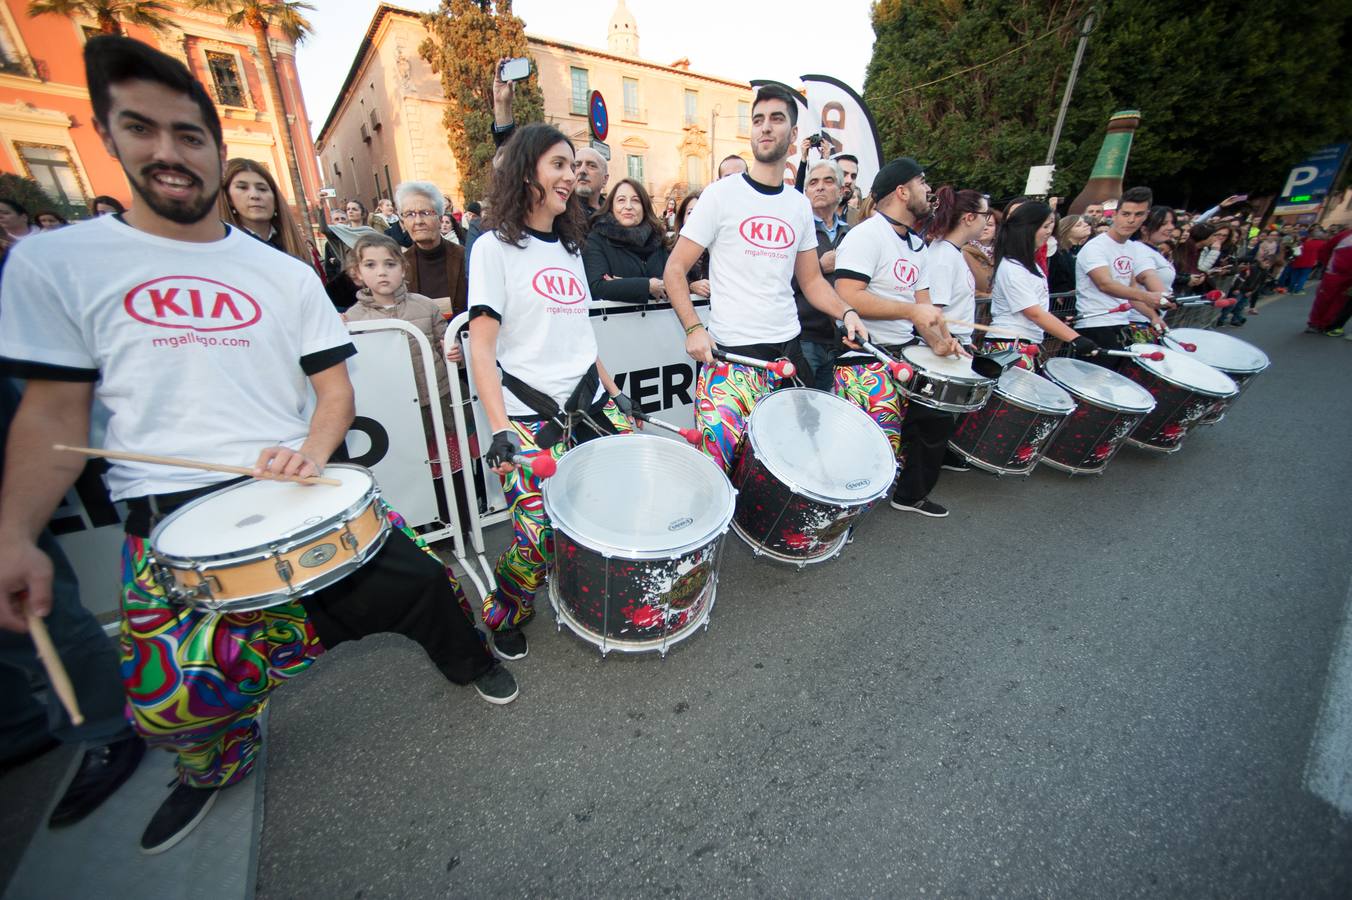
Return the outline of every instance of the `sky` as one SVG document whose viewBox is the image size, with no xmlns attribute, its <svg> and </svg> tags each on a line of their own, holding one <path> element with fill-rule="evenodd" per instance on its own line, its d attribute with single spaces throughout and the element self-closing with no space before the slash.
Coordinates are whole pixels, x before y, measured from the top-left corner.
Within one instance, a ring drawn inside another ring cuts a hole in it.
<svg viewBox="0 0 1352 900">
<path fill-rule="evenodd" d="M 830 4 L 790 7 L 713 0 L 625 0 L 637 23 L 642 58 L 665 64 L 687 56 L 694 71 L 740 80 L 775 79 L 797 87 L 801 74 L 830 74 L 862 92 L 865 70 L 872 52 L 873 34 L 869 18 L 870 0 L 835 0 Z M 310 119 L 315 132 L 324 124 L 379 0 L 312 0 L 317 9 L 309 15 L 315 34 L 298 49 L 297 63 Z M 553 0 L 515 0 L 514 11 L 524 22 L 529 33 L 605 49 L 607 24 L 615 7 L 613 0 L 584 0 L 570 4 Z M 435 10 L 436 0 L 408 0 L 397 4 L 413 10 Z M 835 23 L 829 32 L 818 26 L 822 10 L 831 12 Z"/>
</svg>

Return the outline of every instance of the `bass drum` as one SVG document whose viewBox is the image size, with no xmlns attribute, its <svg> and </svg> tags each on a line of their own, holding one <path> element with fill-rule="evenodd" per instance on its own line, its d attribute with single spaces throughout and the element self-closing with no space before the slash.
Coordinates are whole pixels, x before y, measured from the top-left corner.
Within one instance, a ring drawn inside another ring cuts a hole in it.
<svg viewBox="0 0 1352 900">
<path fill-rule="evenodd" d="M 1042 461 L 1056 469 L 1075 475 L 1101 474 L 1138 424 L 1156 405 L 1150 393 L 1131 380 L 1107 368 L 1067 357 L 1055 357 L 1046 361 L 1044 369 L 1046 377 L 1076 398 L 1077 408 L 1044 451 Z"/>
<path fill-rule="evenodd" d="M 733 469 L 732 482 L 739 492 L 733 529 L 759 555 L 801 566 L 831 559 L 842 550 L 857 519 L 890 490 L 898 467 L 891 446 L 881 428 L 856 405 L 832 395 L 808 388 L 787 388 L 766 395 L 754 407 Z"/>
<path fill-rule="evenodd" d="M 1211 366 L 1228 375 L 1238 387 L 1239 394 L 1231 398 L 1217 400 L 1196 424 L 1202 425 L 1217 424 L 1224 418 L 1225 413 L 1247 389 L 1255 378 L 1270 366 L 1268 355 L 1255 346 L 1228 334 L 1193 328 L 1178 328 L 1167 332 L 1163 338 L 1163 344 L 1172 349 L 1183 351 L 1182 343 L 1191 343 L 1197 348 L 1190 354 L 1196 360 Z"/>
<path fill-rule="evenodd" d="M 606 655 L 611 650 L 666 653 L 671 646 L 687 638 L 707 622 L 714 604 L 722 543 L 733 514 L 735 493 L 717 463 L 687 445 L 656 436 L 630 434 L 593 439 L 570 450 L 559 459 L 556 475 L 542 482 L 543 505 L 554 531 L 554 553 L 549 568 L 549 596 L 560 628 L 565 626 Z"/>
<path fill-rule="evenodd" d="M 1029 475 L 1038 463 L 1047 444 L 1076 408 L 1075 402 L 1069 393 L 1047 379 L 1021 368 L 1012 367 L 1001 375 L 992 397 L 982 409 L 960 418 L 950 447 L 974 466 L 999 475 Z"/>
<path fill-rule="evenodd" d="M 1156 400 L 1156 408 L 1141 421 L 1128 440 L 1132 445 L 1155 452 L 1170 453 L 1178 451 L 1189 429 L 1200 422 L 1213 408 L 1217 402 L 1228 402 L 1238 395 L 1238 387 L 1226 374 L 1196 359 L 1189 353 L 1156 345 L 1134 344 L 1129 349 L 1137 354 L 1156 350 L 1165 356 L 1159 361 L 1138 357 L 1129 361 L 1131 365 L 1124 367 L 1124 374 L 1144 387 Z"/>
</svg>

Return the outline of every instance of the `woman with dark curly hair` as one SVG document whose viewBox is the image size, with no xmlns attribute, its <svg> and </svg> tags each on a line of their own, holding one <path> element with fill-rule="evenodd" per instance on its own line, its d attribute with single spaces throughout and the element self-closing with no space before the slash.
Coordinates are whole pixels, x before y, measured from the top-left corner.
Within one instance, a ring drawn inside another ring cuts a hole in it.
<svg viewBox="0 0 1352 900">
<path fill-rule="evenodd" d="M 534 594 L 542 582 L 551 551 L 538 478 L 513 464 L 519 453 L 539 450 L 558 458 L 576 441 L 631 428 L 626 416 L 633 408 L 601 363 L 588 313 L 591 297 L 581 252 L 586 234 L 581 199 L 575 194 L 574 147 L 562 132 L 549 125 L 533 124 L 520 129 L 502 149 L 491 192 L 487 229 L 473 245 L 468 295 L 472 375 L 493 437 L 484 461 L 499 475 L 512 513 L 513 541 L 495 566 L 496 589 L 483 600 L 483 618 L 492 635 L 495 652 L 504 659 L 520 659 L 528 652 L 522 627 L 534 614 Z"/>
</svg>

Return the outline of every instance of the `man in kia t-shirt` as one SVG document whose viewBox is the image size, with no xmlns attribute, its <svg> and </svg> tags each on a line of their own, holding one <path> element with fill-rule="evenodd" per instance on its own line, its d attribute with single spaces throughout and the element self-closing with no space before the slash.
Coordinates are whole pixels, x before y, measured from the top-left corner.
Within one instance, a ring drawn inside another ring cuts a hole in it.
<svg viewBox="0 0 1352 900">
<path fill-rule="evenodd" d="M 1108 230 L 1083 244 L 1076 258 L 1076 312 L 1075 331 L 1104 348 L 1119 349 L 1127 345 L 1130 318 L 1127 311 L 1119 308 L 1125 303 L 1148 317 L 1157 315 L 1164 300 L 1164 293 L 1137 286 L 1138 276 L 1145 266 L 1131 240 L 1149 211 L 1153 197 L 1149 188 L 1138 187 L 1127 190 L 1120 199 Z M 1121 358 L 1098 354 L 1089 361 L 1114 369 Z"/>
<path fill-rule="evenodd" d="M 686 352 L 701 365 L 695 389 L 696 423 L 703 433 L 703 449 L 727 471 L 731 468 L 735 448 L 756 400 L 781 384 L 781 378 L 764 369 L 714 359 L 714 348 L 766 361 L 787 357 L 806 378 L 809 372 L 798 342 L 800 327 L 791 282 L 795 277 L 807 303 L 844 324 L 850 338 L 868 336 L 857 313 L 842 302 L 821 274 L 812 209 L 803 194 L 784 186 L 785 161 L 796 134 L 797 105 L 789 90 L 771 84 L 760 89 L 752 106 L 752 147 L 754 164 L 748 173 L 719 180 L 705 188 L 670 257 L 664 273 L 668 297 L 686 332 Z M 691 303 L 687 274 L 707 247 L 710 254 L 710 317 L 707 331 Z"/>
<path fill-rule="evenodd" d="M 96 133 L 123 168 L 136 199 L 131 209 L 27 240 L 13 253 L 2 284 L 7 301 L 0 323 L 0 373 L 27 378 L 27 388 L 10 431 L 0 498 L 0 626 L 22 631 L 25 614 L 46 615 L 51 605 L 52 564 L 34 541 L 84 466 L 84 458 L 50 448 L 87 443 L 94 400 L 109 410 L 107 448 L 251 467 L 256 478 L 290 480 L 319 473 L 339 449 L 355 413 L 346 360 L 356 350 L 311 268 L 222 223 L 216 211 L 225 154 L 220 122 L 211 98 L 182 63 L 133 39 L 104 35 L 89 39 L 84 52 Z M 250 612 L 216 614 L 166 593 L 151 559 L 150 530 L 174 510 L 227 484 L 218 472 L 114 459 L 107 476 L 112 499 L 127 503 L 121 611 L 122 676 L 130 722 L 151 744 L 177 754 L 178 783 L 142 833 L 141 850 L 155 854 L 173 847 L 201 821 L 221 791 L 250 775 L 261 741 L 258 718 L 271 691 L 338 644 L 385 631 L 417 640 L 448 681 L 474 685 L 489 703 L 508 703 L 518 694 L 514 679 L 486 652 L 458 585 L 391 510 L 385 546 L 357 571 L 306 598 Z"/>
</svg>

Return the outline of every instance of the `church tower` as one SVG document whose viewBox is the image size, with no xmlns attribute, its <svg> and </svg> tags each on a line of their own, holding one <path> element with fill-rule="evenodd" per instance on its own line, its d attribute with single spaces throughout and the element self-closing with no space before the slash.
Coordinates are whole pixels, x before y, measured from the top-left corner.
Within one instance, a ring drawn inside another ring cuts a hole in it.
<svg viewBox="0 0 1352 900">
<path fill-rule="evenodd" d="M 636 21 L 623 0 L 619 0 L 608 25 L 608 49 L 613 54 L 637 59 L 639 55 L 639 38 Z"/>
</svg>

